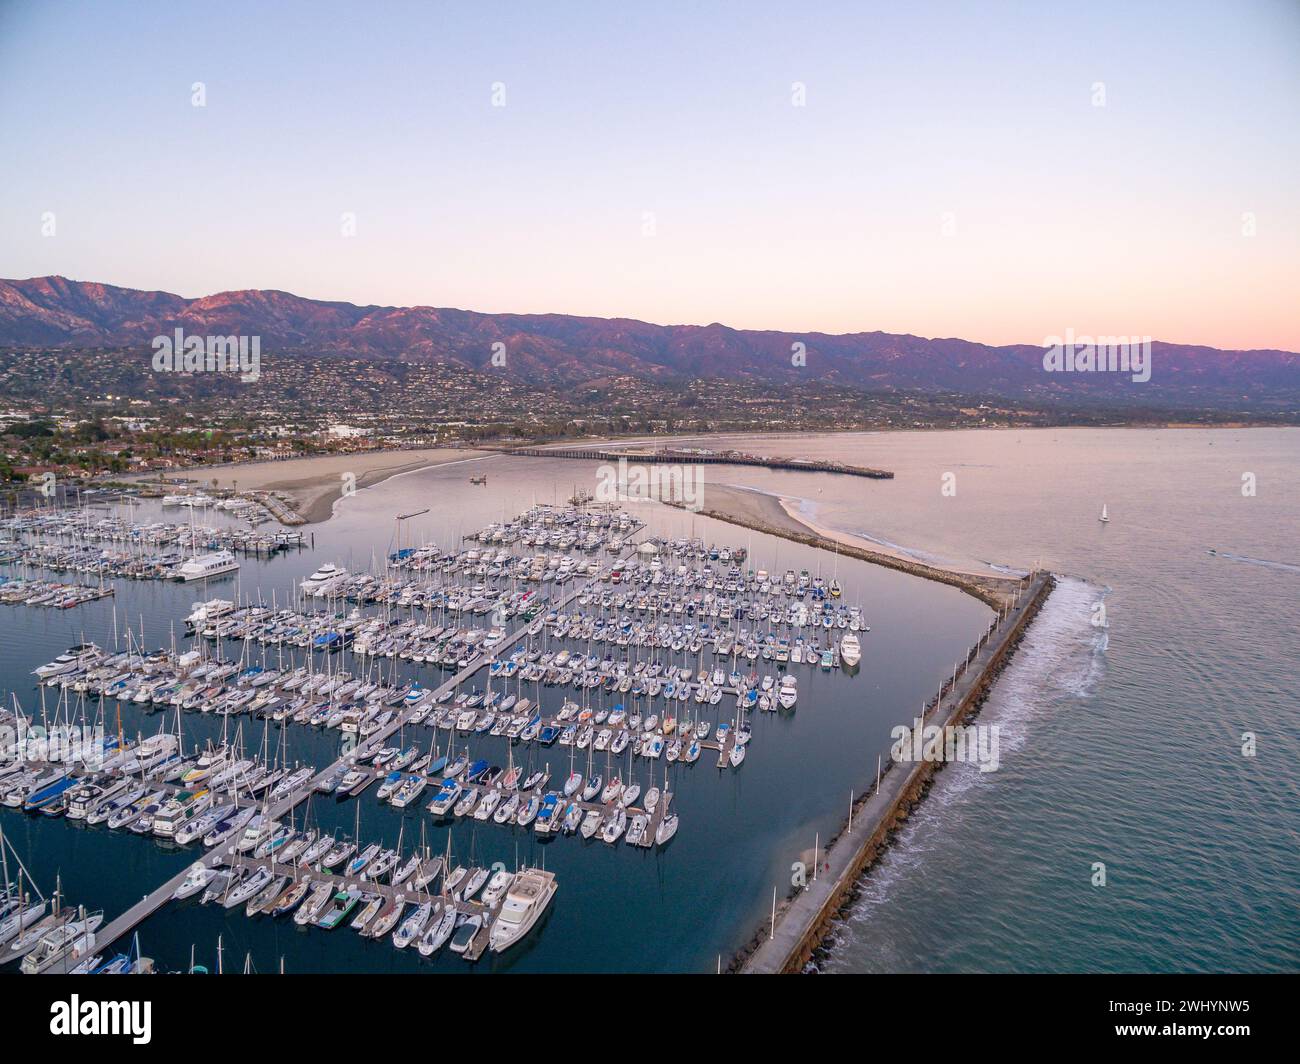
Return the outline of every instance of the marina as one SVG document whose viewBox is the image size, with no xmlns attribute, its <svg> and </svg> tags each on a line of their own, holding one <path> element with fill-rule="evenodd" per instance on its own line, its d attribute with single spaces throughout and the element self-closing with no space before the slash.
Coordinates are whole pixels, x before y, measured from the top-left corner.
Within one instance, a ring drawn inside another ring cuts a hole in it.
<svg viewBox="0 0 1300 1064">
<path fill-rule="evenodd" d="M 110 586 L 96 586 L 82 583 L 39 580 L 30 580 L 0 576 L 0 603 L 8 605 L 21 605 L 42 606 L 58 609 L 68 609 L 112 595 L 114 589 Z"/>
<path fill-rule="evenodd" d="M 176 754 L 180 746 L 179 708 L 175 743 L 168 732 L 159 732 L 133 749 L 120 738 L 98 741 L 104 748 L 95 750 L 93 777 L 31 759 L 30 743 L 21 740 L 29 731 L 26 720 L 15 720 L 20 747 L 5 766 L 6 780 L 0 780 L 0 802 L 47 815 L 71 814 L 79 793 L 91 792 L 93 801 L 82 815 L 89 821 L 106 805 L 121 802 L 124 814 L 115 826 L 156 834 L 175 838 L 175 823 L 206 814 L 214 829 L 203 838 L 221 847 L 229 837 L 209 810 L 224 783 L 232 801 L 222 807 L 231 822 L 239 815 L 239 798 L 245 791 L 254 801 L 261 789 L 268 792 L 255 819 L 270 825 L 315 792 L 346 787 L 347 796 L 355 797 L 376 781 L 388 760 L 400 754 L 396 749 L 377 751 L 375 746 L 413 719 L 418 723 L 438 698 L 447 695 L 462 675 L 440 690 L 413 696 L 415 684 L 398 691 L 370 684 L 372 699 L 369 709 L 360 713 L 353 729 L 363 737 L 362 745 L 322 773 L 282 766 L 274 770 L 269 764 L 242 759 L 228 768 L 231 753 L 225 743 L 188 761 Z M 647 813 L 631 807 L 632 791 L 610 785 L 600 794 L 607 807 L 589 801 L 560 803 L 559 794 L 530 795 L 517 819 L 521 827 L 535 822 L 537 833 L 574 833 L 581 821 L 597 816 L 605 841 L 617 843 L 631 816 L 633 828 L 629 843 L 653 846 L 656 837 L 667 843 L 676 829 L 676 815 L 668 812 L 672 794 L 652 789 L 658 799 Z M 82 644 L 35 672 L 45 685 L 87 691 L 120 700 L 141 701 L 139 687 L 125 687 L 131 677 L 149 677 L 159 662 L 126 652 L 108 657 L 90 644 Z M 513 770 L 492 787 L 485 782 L 489 768 L 486 762 L 469 764 L 467 756 L 458 759 L 436 782 L 441 791 L 454 787 L 457 813 L 464 815 L 477 805 L 491 812 L 507 790 L 517 805 L 520 795 L 549 780 L 549 772 L 535 773 L 520 783 L 520 772 Z M 97 941 L 109 945 L 184 888 L 169 881 L 102 931 Z M 483 914 L 462 910 L 447 914 L 453 928 L 464 922 L 477 929 L 458 951 L 470 961 L 480 956 L 496 922 Z M 138 766 L 143 784 L 151 777 L 172 785 L 148 794 L 145 786 L 125 798 L 114 798 L 127 785 L 128 765 Z M 398 771 L 402 794 L 417 794 L 431 782 L 429 777 Z M 231 868 L 265 888 L 274 877 L 270 867 L 249 868 L 237 862 Z M 350 901 L 344 916 L 361 896 L 352 886 L 335 894 Z M 464 671 L 472 675 L 484 662 L 474 649 Z M 148 692 L 151 697 L 158 686 L 185 673 L 176 671 L 153 682 Z M 224 862 L 220 850 L 204 859 L 204 867 L 212 868 Z M 517 929 L 513 937 L 499 938 L 498 947 L 503 949 L 523 936 Z M 509 894 L 514 880 L 498 883 L 498 893 Z M 434 913 L 432 901 L 419 905 L 426 919 Z M 362 872 L 366 862 L 355 858 L 348 871 Z M 295 834 L 287 831 L 274 837 L 291 845 Z M 546 903 L 553 894 L 553 876 L 545 893 Z M 124 667 L 127 671 L 108 682 L 108 675 Z M 368 763 L 381 766 L 364 771 L 356 766 Z M 362 852 L 372 856 L 379 848 L 376 844 Z M 577 594 L 576 589 L 558 603 L 562 605 Z M 236 876 L 230 877 L 231 890 L 238 890 Z M 520 628 L 510 639 L 517 639 L 528 631 Z M 229 708 L 223 705 L 221 715 L 228 720 Z M 100 763 L 109 754 L 111 769 Z M 461 900 L 467 902 L 472 891 L 464 891 Z M 395 707 L 381 711 L 380 702 Z M 662 830 L 665 821 L 671 825 L 669 833 Z M 183 669 L 178 658 L 171 668 Z"/>
<path fill-rule="evenodd" d="M 238 571 L 238 556 L 270 557 L 304 546 L 301 532 L 284 530 L 260 532 L 231 525 L 208 526 L 160 521 L 142 523 L 123 517 L 95 515 L 89 507 L 39 509 L 0 519 L 0 564 L 57 573 L 91 574 L 101 581 L 114 577 L 153 580 L 206 580 Z"/>
<path fill-rule="evenodd" d="M 632 855 L 688 854 L 714 831 L 691 810 L 725 779 L 763 771 L 762 717 L 795 719 L 825 699 L 824 683 L 853 682 L 879 632 L 855 597 L 856 578 L 830 554 L 789 565 L 761 565 L 719 525 L 706 535 L 649 529 L 642 518 L 604 508 L 533 506 L 510 518 L 473 523 L 458 543 L 456 534 L 398 540 L 368 566 L 315 556 L 302 576 L 246 596 L 202 597 L 162 621 L 170 646 L 151 650 L 145 630 L 119 623 L 104 649 L 74 648 L 72 669 L 37 676 L 40 697 L 21 711 L 30 722 L 79 721 L 125 737 L 127 745 L 171 735 L 185 744 L 183 760 L 224 749 L 239 783 L 207 799 L 198 819 L 231 805 L 279 823 L 293 845 L 308 833 L 413 856 L 412 839 L 427 833 L 429 852 L 483 853 L 464 867 L 555 868 L 561 902 L 549 925 L 590 910 L 576 899 L 638 873 Z M 172 897 L 197 859 L 215 869 L 222 847 L 186 857 L 203 839 L 133 829 L 124 812 L 115 829 L 73 813 L 74 800 L 114 780 L 79 780 L 67 802 L 18 814 L 31 794 L 5 809 L 49 830 L 65 822 L 96 837 L 146 834 L 158 853 L 156 886 L 114 912 L 96 936 L 105 950 L 138 933 L 151 955 L 162 926 L 203 927 L 219 909 L 228 940 L 235 907 L 174 907 Z M 172 801 L 196 781 L 140 779 L 145 807 Z M 549 951 L 542 932 L 509 962 Z M 626 856 L 591 868 L 597 852 Z M 349 822 L 354 808 L 368 828 L 359 833 Z M 483 964 L 496 953 L 471 949 Z"/>
</svg>

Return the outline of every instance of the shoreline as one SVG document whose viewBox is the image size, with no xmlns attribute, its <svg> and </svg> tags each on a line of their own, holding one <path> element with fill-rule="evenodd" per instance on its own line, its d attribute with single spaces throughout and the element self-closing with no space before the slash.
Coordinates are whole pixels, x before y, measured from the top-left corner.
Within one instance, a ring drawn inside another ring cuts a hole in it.
<svg viewBox="0 0 1300 1064">
<path fill-rule="evenodd" d="M 194 475 L 219 468 L 238 473 L 217 486 L 235 488 L 240 492 L 270 492 L 290 497 L 295 510 L 307 525 L 329 521 L 336 502 L 343 498 L 343 478 L 349 474 L 355 477 L 355 489 L 359 491 L 408 472 L 492 456 L 493 452 L 474 449 L 441 448 L 393 449 L 365 452 L 330 454 L 216 466 L 194 466 L 178 472 L 200 483 L 215 478 Z M 130 480 L 157 482 L 153 476 L 133 475 Z"/>
<path fill-rule="evenodd" d="M 1023 586 L 1023 578 L 1003 576 L 955 566 L 946 566 L 918 561 L 902 551 L 872 544 L 867 547 L 859 537 L 818 526 L 791 511 L 789 498 L 752 490 L 722 485 L 709 485 L 709 497 L 714 500 L 722 498 L 722 508 L 705 507 L 698 511 L 700 515 L 763 533 L 956 587 L 996 610 L 1004 609 Z M 683 510 L 682 504 L 666 503 Z"/>
</svg>

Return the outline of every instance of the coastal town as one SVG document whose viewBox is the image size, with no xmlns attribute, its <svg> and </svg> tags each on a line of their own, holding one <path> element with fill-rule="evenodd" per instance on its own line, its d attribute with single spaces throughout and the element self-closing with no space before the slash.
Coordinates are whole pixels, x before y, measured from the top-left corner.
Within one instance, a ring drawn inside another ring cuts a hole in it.
<svg viewBox="0 0 1300 1064">
<path fill-rule="evenodd" d="M 52 473 L 62 480 L 101 481 L 126 473 L 162 473 L 247 462 L 433 447 L 504 446 L 638 437 L 904 429 L 1029 427 L 1170 421 L 1169 414 L 1101 406 L 981 400 L 923 392 L 870 392 L 856 385 L 796 380 L 778 389 L 746 378 L 693 379 L 675 382 L 616 375 L 577 389 L 524 376 L 478 371 L 450 363 L 407 364 L 288 352 L 263 358 L 263 373 L 255 383 L 203 374 L 150 374 L 148 351 L 133 349 L 105 353 L 70 350 L 24 351 L 0 348 L 0 485 L 13 485 Z M 1234 411 L 1178 415 L 1188 423 L 1211 424 L 1235 421 Z"/>
</svg>

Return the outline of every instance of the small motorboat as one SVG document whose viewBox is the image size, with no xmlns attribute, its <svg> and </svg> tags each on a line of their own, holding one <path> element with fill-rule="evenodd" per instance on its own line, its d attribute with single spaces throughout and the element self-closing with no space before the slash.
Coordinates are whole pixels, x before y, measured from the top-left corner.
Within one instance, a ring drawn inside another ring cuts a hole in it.
<svg viewBox="0 0 1300 1064">
<path fill-rule="evenodd" d="M 452 936 L 450 946 L 453 952 L 464 954 L 469 948 L 473 940 L 483 925 L 483 917 L 476 914 L 468 917 L 462 916 L 461 921 Z"/>
</svg>

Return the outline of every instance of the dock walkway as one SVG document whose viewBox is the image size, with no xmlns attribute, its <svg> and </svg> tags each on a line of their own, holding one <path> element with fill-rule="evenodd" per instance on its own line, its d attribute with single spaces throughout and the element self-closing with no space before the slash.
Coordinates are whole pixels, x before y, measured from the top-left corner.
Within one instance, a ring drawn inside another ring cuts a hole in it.
<svg viewBox="0 0 1300 1064">
<path fill-rule="evenodd" d="M 380 749 L 390 737 L 404 727 L 414 710 L 407 709 L 395 715 L 388 725 L 368 737 L 353 751 L 337 759 L 297 789 L 281 798 L 268 809 L 270 819 L 280 819 L 315 793 L 318 783 L 344 765 L 352 767 L 359 758 Z M 190 870 L 188 865 L 96 933 L 96 948 L 107 946 L 126 935 L 165 905 Z M 491 657 L 501 655 L 527 634 L 529 625 L 524 623 L 487 654 L 481 654 L 434 690 L 435 700 L 448 691 L 457 689 L 461 683 L 489 663 Z M 629 540 L 619 558 L 615 559 L 587 580 L 579 582 L 556 604 L 560 610 L 590 586 L 599 584 L 604 574 L 633 552 L 638 544 Z M 231 855 L 233 844 L 216 847 L 200 859 L 205 866 L 213 867 Z"/>
</svg>

